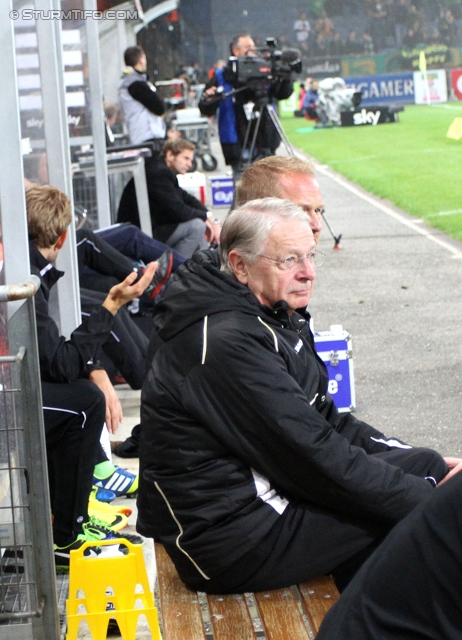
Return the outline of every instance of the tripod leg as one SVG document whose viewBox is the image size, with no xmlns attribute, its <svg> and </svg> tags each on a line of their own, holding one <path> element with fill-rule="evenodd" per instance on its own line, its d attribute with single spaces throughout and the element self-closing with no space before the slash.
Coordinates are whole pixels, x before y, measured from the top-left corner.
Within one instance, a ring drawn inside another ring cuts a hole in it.
<svg viewBox="0 0 462 640">
<path fill-rule="evenodd" d="M 258 115 L 254 129 L 251 143 L 249 153 L 248 165 L 252 164 L 253 160 L 253 157 L 255 149 L 257 137 L 260 126 L 264 107 L 261 107 L 258 113 Z M 250 119 L 249 124 L 252 122 Z"/>
<path fill-rule="evenodd" d="M 248 122 L 243 144 L 240 160 L 240 172 L 244 171 L 246 168 L 252 164 L 258 131 L 260 126 L 262 114 L 262 109 L 260 109 L 258 117 L 256 119 L 256 122 L 249 151 L 248 149 L 248 158 L 245 158 L 245 156 L 250 135 L 252 124 L 255 118 L 251 118 Z"/>
<path fill-rule="evenodd" d="M 295 154 L 293 147 L 284 131 L 274 108 L 271 104 L 266 105 L 267 110 L 272 122 L 278 133 L 287 151 L 288 155 L 294 156 Z"/>
<path fill-rule="evenodd" d="M 340 240 L 342 236 L 342 234 L 336 236 L 331 225 L 330 224 L 326 216 L 324 211 L 323 210 L 322 215 L 322 216 L 334 240 L 334 249 L 338 250 L 341 249 L 340 242 Z"/>
</svg>

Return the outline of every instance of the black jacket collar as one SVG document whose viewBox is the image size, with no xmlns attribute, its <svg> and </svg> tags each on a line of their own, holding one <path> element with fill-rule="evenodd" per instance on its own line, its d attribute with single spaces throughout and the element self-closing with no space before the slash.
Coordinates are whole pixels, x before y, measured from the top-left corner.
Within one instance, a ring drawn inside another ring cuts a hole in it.
<svg viewBox="0 0 462 640">
<path fill-rule="evenodd" d="M 29 242 L 30 265 L 32 270 L 35 268 L 36 275 L 39 275 L 42 283 L 46 285 L 48 289 L 51 289 L 54 285 L 64 274 L 64 272 L 59 270 L 41 254 L 37 247 L 31 242 Z"/>
</svg>

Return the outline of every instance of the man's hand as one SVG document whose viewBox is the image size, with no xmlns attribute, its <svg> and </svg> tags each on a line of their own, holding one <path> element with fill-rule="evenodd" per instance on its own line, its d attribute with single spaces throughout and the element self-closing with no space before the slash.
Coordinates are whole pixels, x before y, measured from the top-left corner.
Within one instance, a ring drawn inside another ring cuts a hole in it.
<svg viewBox="0 0 462 640">
<path fill-rule="evenodd" d="M 101 369 L 90 371 L 89 377 L 90 381 L 97 385 L 104 395 L 106 400 L 106 425 L 110 433 L 115 434 L 119 425 L 123 420 L 123 414 L 119 399 L 111 382 L 105 370 Z"/>
<path fill-rule="evenodd" d="M 220 243 L 221 221 L 211 219 L 207 219 L 205 225 L 206 223 L 206 233 L 205 231 L 206 238 L 209 243 L 210 244 L 214 242 L 219 245 Z"/>
<path fill-rule="evenodd" d="M 109 292 L 107 297 L 102 305 L 114 315 L 116 314 L 120 307 L 135 298 L 140 297 L 146 288 L 150 283 L 154 275 L 157 268 L 157 262 L 152 262 L 146 267 L 146 271 L 138 281 L 134 283 L 138 275 L 134 271 L 127 276 L 124 281 L 112 287 Z"/>
<path fill-rule="evenodd" d="M 207 89 L 206 89 L 202 92 L 202 96 L 211 97 L 215 95 L 217 91 L 217 87 L 216 86 L 212 86 Z"/>
<path fill-rule="evenodd" d="M 450 471 L 438 484 L 437 486 L 440 486 L 452 477 L 461 471 L 462 471 L 462 459 L 454 457 L 445 457 L 444 459 Z"/>
</svg>

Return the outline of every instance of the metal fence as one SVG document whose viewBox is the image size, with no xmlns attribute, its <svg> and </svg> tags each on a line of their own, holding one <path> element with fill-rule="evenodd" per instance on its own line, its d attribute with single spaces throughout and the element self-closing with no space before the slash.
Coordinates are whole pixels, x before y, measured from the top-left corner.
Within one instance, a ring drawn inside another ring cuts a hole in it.
<svg viewBox="0 0 462 640">
<path fill-rule="evenodd" d="M 87 175 L 83 172 L 76 172 L 73 177 L 73 196 L 75 213 L 79 220 L 84 215 L 87 228 L 94 229 L 99 228 L 98 215 L 98 206 L 96 188 L 96 178 L 92 175 Z M 127 171 L 122 173 L 109 173 L 108 178 L 108 182 L 110 206 L 110 218 L 112 223 L 116 223 L 119 203 L 125 186 L 132 177 L 131 173 Z"/>
<path fill-rule="evenodd" d="M 40 283 L 34 275 L 25 284 L 0 286 L 0 343 L 1 347 L 0 366 L 0 637 L 4 640 L 59 640 L 59 625 L 51 530 L 51 513 L 48 494 L 47 471 L 34 314 L 32 297 Z M 7 322 L 6 301 L 28 298 Z"/>
</svg>

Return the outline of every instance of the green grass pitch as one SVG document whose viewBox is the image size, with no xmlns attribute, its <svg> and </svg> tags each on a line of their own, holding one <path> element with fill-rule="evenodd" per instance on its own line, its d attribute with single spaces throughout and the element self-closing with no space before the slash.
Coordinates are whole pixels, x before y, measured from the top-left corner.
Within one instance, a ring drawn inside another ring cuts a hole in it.
<svg viewBox="0 0 462 640">
<path fill-rule="evenodd" d="M 399 114 L 399 122 L 375 126 L 339 127 L 324 129 L 313 129 L 313 122 L 300 118 L 283 119 L 282 124 L 292 144 L 320 162 L 329 165 L 336 171 L 375 195 L 387 199 L 409 214 L 423 219 L 431 225 L 462 242 L 462 140 L 449 139 L 446 134 L 454 118 L 462 116 L 462 101 L 428 106 L 406 105 L 404 111 Z"/>
</svg>

